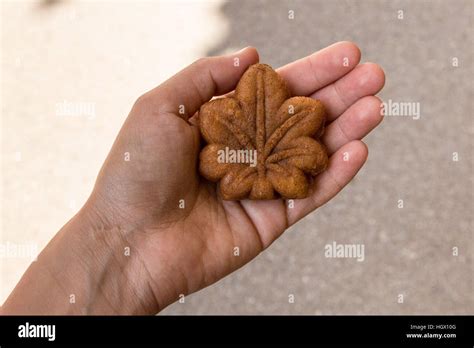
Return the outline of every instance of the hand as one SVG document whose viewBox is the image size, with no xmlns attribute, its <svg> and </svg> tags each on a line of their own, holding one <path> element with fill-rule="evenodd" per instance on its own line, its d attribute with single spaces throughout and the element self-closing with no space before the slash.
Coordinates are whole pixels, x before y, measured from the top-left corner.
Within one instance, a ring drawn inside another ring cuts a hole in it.
<svg viewBox="0 0 474 348">
<path fill-rule="evenodd" d="M 265 249 L 290 226 L 335 196 L 356 174 L 367 159 L 367 146 L 360 140 L 381 121 L 380 108 L 381 101 L 374 96 L 384 85 L 384 73 L 377 65 L 369 63 L 359 65 L 360 51 L 353 43 L 341 42 L 278 69 L 279 74 L 287 81 L 293 95 L 311 96 L 322 101 L 328 112 L 328 124 L 322 139 L 330 153 L 329 167 L 315 179 L 316 190 L 308 198 L 294 201 L 294 207 L 290 209 L 284 200 L 258 201 L 223 201 L 216 191 L 216 185 L 205 181 L 197 173 L 197 163 L 200 147 L 199 131 L 192 118 L 201 105 L 215 96 L 231 92 L 248 66 L 259 61 L 255 48 L 247 48 L 229 56 L 206 58 L 199 60 L 156 88 L 139 98 L 133 107 L 99 175 L 92 195 L 76 219 L 88 220 L 87 228 L 81 228 L 75 237 L 78 244 L 88 244 L 87 254 L 99 261 L 91 264 L 108 265 L 108 271 L 99 265 L 100 283 L 109 278 L 108 285 L 98 285 L 108 305 L 100 309 L 89 306 L 90 311 L 156 313 L 183 295 L 197 291 L 213 283 L 247 263 Z M 113 304 L 114 297 L 124 300 L 128 293 L 134 296 L 133 306 Z M 91 265 L 81 267 L 82 274 L 94 271 Z M 112 275 L 114 268 L 121 274 L 116 280 Z M 239 58 L 239 66 L 234 67 L 234 58 Z M 129 248 L 129 256 L 123 252 Z"/>
</svg>

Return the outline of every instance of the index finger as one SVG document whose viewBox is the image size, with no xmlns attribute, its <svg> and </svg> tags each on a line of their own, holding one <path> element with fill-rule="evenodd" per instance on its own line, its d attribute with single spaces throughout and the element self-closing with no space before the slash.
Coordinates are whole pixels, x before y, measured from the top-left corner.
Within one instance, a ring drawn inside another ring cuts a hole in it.
<svg viewBox="0 0 474 348">
<path fill-rule="evenodd" d="M 349 72 L 357 66 L 360 60 L 361 54 L 360 50 L 354 43 L 347 41 L 343 41 L 334 44 L 312 54 L 281 67 L 277 71 L 287 82 L 293 95 L 298 95 L 307 96 L 337 80 Z"/>
</svg>

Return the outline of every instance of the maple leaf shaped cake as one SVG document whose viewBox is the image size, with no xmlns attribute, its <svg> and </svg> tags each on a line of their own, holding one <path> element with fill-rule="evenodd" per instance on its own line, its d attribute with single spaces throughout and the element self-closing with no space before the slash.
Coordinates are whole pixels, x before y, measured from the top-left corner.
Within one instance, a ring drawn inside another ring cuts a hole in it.
<svg viewBox="0 0 474 348">
<path fill-rule="evenodd" d="M 328 155 L 323 145 L 317 139 L 323 134 L 325 119 L 325 111 L 321 102 L 307 97 L 292 97 L 285 82 L 270 66 L 263 64 L 256 64 L 249 67 L 240 80 L 233 95 L 212 100 L 202 106 L 199 112 L 200 131 L 207 144 L 200 153 L 199 172 L 209 181 L 218 182 L 223 200 L 256 199 L 274 199 L 279 197 L 287 199 L 308 197 L 311 178 L 325 169 L 328 162 Z"/>
</svg>

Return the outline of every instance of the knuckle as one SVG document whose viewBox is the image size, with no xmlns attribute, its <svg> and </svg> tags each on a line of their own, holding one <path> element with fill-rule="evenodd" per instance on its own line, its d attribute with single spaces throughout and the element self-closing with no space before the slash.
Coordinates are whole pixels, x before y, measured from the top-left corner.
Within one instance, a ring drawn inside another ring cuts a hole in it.
<svg viewBox="0 0 474 348">
<path fill-rule="evenodd" d="M 199 68 L 203 68 L 210 65 L 208 64 L 212 63 L 211 62 L 213 58 L 211 57 L 202 57 L 198 59 L 193 63 L 194 66 Z"/>
<path fill-rule="evenodd" d="M 150 96 L 149 92 L 148 92 L 138 97 L 134 104 L 132 108 L 132 113 L 135 114 L 139 115 L 152 113 L 155 108 L 153 100 L 154 99 Z"/>
<path fill-rule="evenodd" d="M 150 105 L 150 99 L 147 92 L 144 94 L 138 97 L 134 104 L 134 108 L 142 108 Z"/>
</svg>

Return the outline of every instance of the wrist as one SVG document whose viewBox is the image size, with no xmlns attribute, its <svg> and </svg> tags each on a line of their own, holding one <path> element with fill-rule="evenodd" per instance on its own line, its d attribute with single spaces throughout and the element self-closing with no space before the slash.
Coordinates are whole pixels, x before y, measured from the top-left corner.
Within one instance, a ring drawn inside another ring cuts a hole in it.
<svg viewBox="0 0 474 348">
<path fill-rule="evenodd" d="M 76 311 L 85 314 L 154 314 L 158 312 L 159 308 L 154 295 L 147 285 L 148 279 L 143 273 L 143 267 L 141 259 L 136 247 L 136 231 L 128 226 L 114 223 L 94 207 L 87 205 L 73 218 L 65 232 L 64 241 L 60 248 L 66 248 L 67 252 L 73 256 L 69 262 L 70 268 L 75 270 L 69 280 L 72 289 L 74 286 L 83 297 L 79 302 L 76 297 Z M 61 274 L 65 266 L 55 262 L 56 273 Z"/>
<path fill-rule="evenodd" d="M 134 252 L 130 234 L 119 226 L 109 225 L 96 211 L 87 205 L 65 225 L 31 265 L 2 308 L 3 314 L 150 314 L 158 312 L 159 307 L 153 294 L 146 283 L 148 279 L 143 276 L 141 262 L 138 254 Z"/>
</svg>

